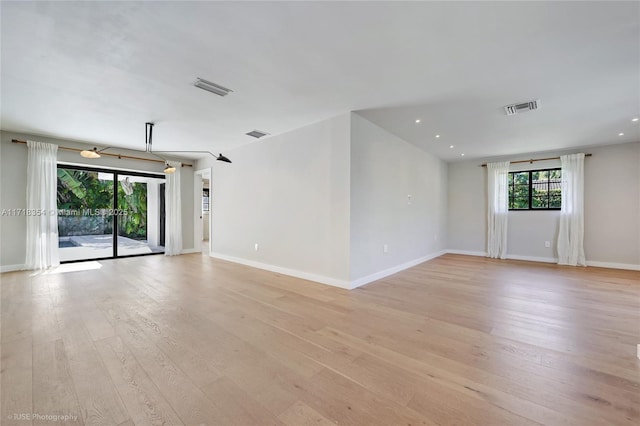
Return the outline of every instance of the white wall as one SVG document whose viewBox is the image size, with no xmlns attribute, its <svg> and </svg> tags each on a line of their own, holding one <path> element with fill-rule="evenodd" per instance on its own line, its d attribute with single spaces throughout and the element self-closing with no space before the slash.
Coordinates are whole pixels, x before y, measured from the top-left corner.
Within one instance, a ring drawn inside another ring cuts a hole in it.
<svg viewBox="0 0 640 426">
<path fill-rule="evenodd" d="M 633 144 L 618 145 L 610 148 L 603 147 L 589 150 L 594 155 L 585 162 L 585 201 L 585 252 L 587 260 L 640 266 L 640 142 Z"/>
<path fill-rule="evenodd" d="M 57 144 L 61 146 L 83 149 L 91 149 L 94 145 L 85 144 L 73 141 L 67 141 L 45 137 L 2 131 L 0 135 L 0 209 L 26 208 L 26 183 L 27 149 L 25 145 L 12 143 L 11 139 L 26 140 L 33 140 Z M 1 216 L 0 221 L 0 265 L 3 269 L 11 269 L 24 265 L 26 248 L 26 218 L 22 216 Z M 121 159 L 106 156 L 93 160 L 84 159 L 77 152 L 58 150 L 58 161 L 97 167 L 109 167 L 127 170 L 135 170 L 162 173 L 162 164 L 144 161 Z M 193 249 L 193 167 L 182 167 L 181 184 L 183 205 L 182 209 L 183 223 L 183 246 L 185 250 Z M 112 152 L 144 157 L 144 153 L 114 148 Z"/>
<path fill-rule="evenodd" d="M 280 135 L 259 141 L 227 153 L 234 164 L 224 164 L 209 158 L 198 162 L 197 169 L 213 167 L 211 183 L 212 256 L 307 278 L 321 282 L 351 288 L 439 254 L 446 248 L 446 163 L 394 136 L 356 114 L 346 114 Z M 383 243 L 389 245 L 388 253 L 383 253 Z M 411 205 L 407 201 L 408 194 L 412 195 Z M 253 248 L 257 242 L 259 251 Z"/>
<path fill-rule="evenodd" d="M 419 262 L 439 254 L 446 248 L 447 163 L 408 143 L 355 113 L 352 115 L 351 140 L 351 280 L 356 281 L 405 264 Z M 385 244 L 389 250 L 386 254 L 382 249 Z"/>
<path fill-rule="evenodd" d="M 208 240 L 209 234 L 209 212 L 203 212 L 202 214 L 203 220 L 202 218 L 203 228 L 202 239 L 204 240 Z"/>
<path fill-rule="evenodd" d="M 585 160 L 585 251 L 588 262 L 595 265 L 629 267 L 640 267 L 640 143 L 604 146 L 578 150 L 594 154 Z M 448 249 L 481 253 L 486 252 L 486 170 L 479 166 L 484 160 L 465 161 L 449 164 L 449 198 Z M 508 252 L 509 256 L 552 261 L 558 256 L 555 248 L 559 211 L 511 211 L 509 215 L 508 232 Z M 510 171 L 560 166 L 559 160 L 529 164 L 511 164 Z M 544 241 L 551 241 L 551 248 L 544 248 Z M 563 153 L 547 153 L 543 156 L 555 156 Z M 522 159 L 517 158 L 507 158 L 512 161 Z M 534 155 L 523 158 L 537 157 L 541 155 Z"/>
<path fill-rule="evenodd" d="M 486 175 L 485 169 L 479 166 L 483 161 L 476 161 L 469 162 L 457 162 L 448 164 L 448 203 L 447 210 L 448 214 L 447 231 L 447 248 L 472 252 L 484 252 L 486 248 Z"/>
<path fill-rule="evenodd" d="M 27 156 L 26 146 L 11 143 L 11 136 L 4 132 L 0 132 L 0 150 L 2 151 L 0 169 L 0 185 L 2 189 L 0 193 L 0 212 L 5 209 L 26 209 L 26 178 Z M 22 216 L 9 216 L 1 215 L 0 220 L 0 266 L 4 268 L 14 264 L 16 268 L 21 268 L 25 264 L 26 246 L 26 218 Z"/>
<path fill-rule="evenodd" d="M 211 157 L 198 161 L 197 170 L 212 166 L 211 191 L 211 244 L 213 256 L 270 269 L 279 268 L 282 272 L 344 287 L 349 285 L 349 159 L 350 115 L 346 114 L 279 135 L 266 138 L 226 153 L 234 164 L 219 163 Z M 253 248 L 257 242 L 259 251 Z"/>
</svg>

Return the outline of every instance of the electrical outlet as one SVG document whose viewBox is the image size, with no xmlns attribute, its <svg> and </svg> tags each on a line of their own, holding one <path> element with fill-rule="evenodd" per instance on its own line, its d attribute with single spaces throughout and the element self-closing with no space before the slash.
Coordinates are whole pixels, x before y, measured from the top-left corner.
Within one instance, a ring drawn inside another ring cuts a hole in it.
<svg viewBox="0 0 640 426">
<path fill-rule="evenodd" d="M 410 205 L 412 204 L 412 195 L 410 194 L 408 195 L 407 196 L 407 204 Z"/>
<path fill-rule="evenodd" d="M 258 243 L 255 243 L 254 247 L 255 251 L 259 251 L 259 247 Z"/>
<path fill-rule="evenodd" d="M 551 242 L 549 241 L 545 241 L 544 245 L 545 245 L 546 248 L 550 248 L 551 246 Z"/>
<path fill-rule="evenodd" d="M 388 253 L 388 246 L 389 245 L 385 244 L 383 246 L 383 253 Z"/>
</svg>

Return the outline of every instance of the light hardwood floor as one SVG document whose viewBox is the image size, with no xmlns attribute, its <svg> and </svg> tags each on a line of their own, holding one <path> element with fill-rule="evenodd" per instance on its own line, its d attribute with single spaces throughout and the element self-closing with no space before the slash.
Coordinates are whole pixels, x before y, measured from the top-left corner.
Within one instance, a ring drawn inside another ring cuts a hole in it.
<svg viewBox="0 0 640 426">
<path fill-rule="evenodd" d="M 1 275 L 2 425 L 60 424 L 141 425 L 393 425 L 640 425 L 640 361 L 635 356 L 640 337 L 640 272 L 572 267 L 447 255 L 351 292 L 196 255 L 169 257 L 158 256 L 102 261 L 100 269 L 54 274 L 10 273 Z M 33 412 L 41 416 L 75 416 L 64 422 L 64 417 L 33 418 Z M 66 267 L 98 266 L 90 262 Z M 26 414 L 32 419 L 15 419 Z"/>
</svg>

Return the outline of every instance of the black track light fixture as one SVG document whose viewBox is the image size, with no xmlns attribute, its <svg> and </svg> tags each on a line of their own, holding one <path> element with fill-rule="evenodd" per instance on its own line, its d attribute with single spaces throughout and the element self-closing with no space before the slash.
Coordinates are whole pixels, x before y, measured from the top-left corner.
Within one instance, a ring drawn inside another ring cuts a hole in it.
<svg viewBox="0 0 640 426">
<path fill-rule="evenodd" d="M 162 160 L 165 164 L 164 173 L 168 174 L 176 172 L 176 168 L 170 165 L 166 159 L 157 153 L 199 153 L 208 154 L 214 157 L 218 161 L 229 163 L 233 163 L 230 159 L 220 153 L 218 156 L 209 151 L 187 150 L 163 151 L 153 151 L 152 147 L 153 137 L 153 132 L 154 122 L 145 122 L 145 149 L 144 151 Z M 100 153 L 113 147 L 107 147 L 99 150 L 95 147 L 90 150 L 83 150 L 79 153 L 82 157 L 90 159 L 96 159 L 101 157 Z"/>
</svg>

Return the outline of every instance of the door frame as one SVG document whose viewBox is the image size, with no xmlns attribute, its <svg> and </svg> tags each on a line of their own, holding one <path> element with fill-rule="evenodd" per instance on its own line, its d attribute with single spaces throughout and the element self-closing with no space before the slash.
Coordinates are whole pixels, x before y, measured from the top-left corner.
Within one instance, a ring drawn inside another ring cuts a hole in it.
<svg viewBox="0 0 640 426">
<path fill-rule="evenodd" d="M 194 174 L 194 250 L 197 252 L 202 252 L 203 231 L 202 206 L 202 199 L 203 179 L 209 179 L 209 197 L 208 234 L 209 253 L 211 253 L 212 239 L 212 229 L 211 225 L 212 221 L 211 207 L 212 183 L 211 185 L 212 167 L 196 170 Z"/>
</svg>

